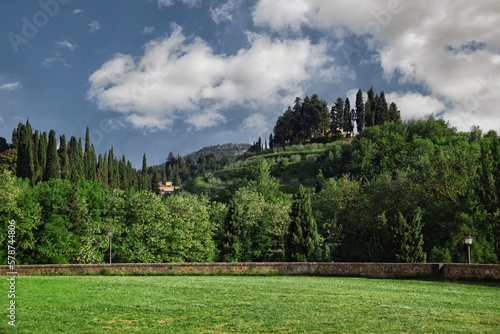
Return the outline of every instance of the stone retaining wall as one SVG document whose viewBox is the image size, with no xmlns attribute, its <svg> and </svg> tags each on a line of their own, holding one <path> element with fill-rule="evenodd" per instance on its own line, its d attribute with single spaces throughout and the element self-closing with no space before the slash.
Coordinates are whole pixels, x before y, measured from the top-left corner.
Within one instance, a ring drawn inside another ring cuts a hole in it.
<svg viewBox="0 0 500 334">
<path fill-rule="evenodd" d="M 121 264 L 77 264 L 55 265 L 22 265 L 16 266 L 14 272 L 18 275 L 35 275 L 56 273 L 65 274 L 72 274 L 99 273 L 105 269 L 112 273 L 119 272 L 126 274 L 139 273 L 203 273 L 207 274 L 220 273 L 264 273 L 302 274 L 342 276 L 353 276 L 379 278 L 440 277 L 447 279 L 491 279 L 500 280 L 500 265 L 476 264 L 442 264 L 434 263 L 416 264 L 394 263 L 323 263 L 319 262 L 297 263 L 276 262 L 260 263 L 155 263 L 135 264 L 131 263 Z M 12 271 L 6 266 L 0 266 L 0 275 L 9 275 Z"/>
</svg>

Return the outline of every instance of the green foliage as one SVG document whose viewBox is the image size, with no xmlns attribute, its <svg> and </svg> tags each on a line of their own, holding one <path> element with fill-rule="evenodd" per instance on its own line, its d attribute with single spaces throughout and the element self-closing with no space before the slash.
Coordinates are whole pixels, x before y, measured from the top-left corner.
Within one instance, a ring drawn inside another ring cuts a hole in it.
<svg viewBox="0 0 500 334">
<path fill-rule="evenodd" d="M 59 156 L 57 152 L 57 143 L 55 131 L 51 130 L 49 133 L 49 140 L 47 150 L 47 161 L 44 173 L 44 181 L 48 181 L 54 179 L 60 179 L 60 165 Z"/>
<path fill-rule="evenodd" d="M 20 123 L 18 127 L 17 152 L 17 176 L 23 178 L 27 178 L 30 182 L 34 182 L 34 167 L 33 146 L 32 129 L 28 120 L 25 125 Z"/>
<path fill-rule="evenodd" d="M 228 208 L 226 217 L 218 233 L 219 237 L 219 246 L 220 252 L 219 259 L 227 261 L 258 261 L 281 260 L 283 256 L 283 237 L 286 225 L 288 222 L 288 208 L 285 202 L 282 201 L 266 202 L 264 196 L 255 190 L 248 188 L 241 188 L 234 196 Z"/>
<path fill-rule="evenodd" d="M 312 214 L 311 202 L 308 194 L 306 194 L 304 187 L 300 185 L 297 197 L 291 207 L 290 222 L 285 243 L 285 254 L 288 261 L 304 262 L 312 260 L 314 254 L 317 250 L 319 243 L 318 233 L 316 223 Z"/>
<path fill-rule="evenodd" d="M 315 122 L 323 117 L 314 118 L 325 111 L 323 103 L 316 96 L 296 101 L 277 122 L 275 136 L 269 137 L 277 146 L 267 150 L 258 143 L 262 150 L 259 154 L 228 156 L 219 161 L 216 153 L 199 154 L 196 165 L 193 159 L 170 154 L 164 168 L 147 168 L 145 156 L 142 170 L 136 172 L 125 158 L 117 159 L 112 149 L 97 160 L 87 134 L 83 153 L 81 139 L 72 137 L 67 147 L 63 134 L 58 151 L 53 130 L 47 143 L 47 133 L 32 132 L 28 122 L 13 131 L 13 148 L 0 153 L 7 166 L 0 174 L 0 217 L 5 221 L 16 219 L 20 263 L 101 263 L 106 261 L 109 248 L 106 230 L 111 227 L 115 230 L 113 245 L 113 262 L 161 262 L 225 260 L 232 261 L 303 261 L 311 259 L 325 261 L 424 261 L 465 262 L 467 251 L 463 241 L 464 234 L 473 234 L 472 261 L 476 263 L 498 263 L 500 258 L 500 140 L 493 130 L 484 135 L 477 126 L 468 133 L 458 132 L 443 120 L 430 117 L 425 120 L 400 122 L 395 104 L 388 107 L 383 94 L 377 95 L 370 89 L 366 103 L 357 98 L 356 113 L 364 114 L 362 129 L 356 139 L 322 144 L 301 144 L 324 131 L 321 124 L 315 128 L 304 128 L 304 121 Z M 159 179 L 166 182 L 167 178 L 199 195 L 176 194 L 162 198 L 156 194 Z M 33 174 L 29 162 L 18 169 L 16 154 L 23 144 L 27 154 L 20 160 L 33 161 Z M 347 114 L 347 101 L 341 100 L 343 121 L 354 113 Z M 17 177 L 6 170 L 13 167 L 28 176 Z M 299 193 L 290 210 L 290 199 L 290 194 Z M 309 201 L 305 188 L 316 191 Z M 0 237 L 5 240 L 6 226 L 0 228 Z"/>
<path fill-rule="evenodd" d="M 417 209 L 413 218 L 409 222 L 400 212 L 398 224 L 393 229 L 396 246 L 396 252 L 395 257 L 398 262 L 413 263 L 426 262 L 426 255 L 423 249 L 423 236 L 421 232 L 423 227 L 423 224 L 421 214 L 421 210 Z"/>
<path fill-rule="evenodd" d="M 168 238 L 172 241 L 169 250 L 169 256 L 165 259 L 169 262 L 209 262 L 214 260 L 215 256 L 215 245 L 213 235 L 215 227 L 210 217 L 211 213 L 207 199 L 196 197 L 192 195 L 184 195 L 180 196 L 172 196 L 168 197 L 164 204 L 166 206 L 168 218 L 165 223 L 169 224 L 172 235 Z"/>
<path fill-rule="evenodd" d="M 0 171 L 4 170 L 8 170 L 14 172 L 16 172 L 17 166 L 17 150 L 13 148 L 4 151 L 0 153 Z"/>
</svg>

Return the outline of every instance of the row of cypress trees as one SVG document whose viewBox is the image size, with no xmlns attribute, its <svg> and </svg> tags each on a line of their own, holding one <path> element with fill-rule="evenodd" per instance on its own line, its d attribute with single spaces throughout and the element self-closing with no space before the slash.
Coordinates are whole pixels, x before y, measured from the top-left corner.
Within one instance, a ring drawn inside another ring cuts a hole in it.
<svg viewBox="0 0 500 334">
<path fill-rule="evenodd" d="M 18 128 L 13 131 L 12 140 L 13 146 L 17 151 L 17 161 L 16 176 L 30 180 L 30 184 L 56 179 L 66 179 L 75 184 L 81 179 L 96 180 L 106 187 L 124 189 L 133 188 L 137 190 L 151 190 L 153 180 L 147 173 L 146 154 L 143 158 L 143 169 L 137 172 L 123 154 L 121 160 L 114 156 L 113 147 L 103 155 L 96 156 L 95 149 L 89 138 L 89 128 L 87 127 L 84 146 L 81 139 L 72 136 L 68 143 L 64 134 L 59 137 L 59 148 L 55 130 L 50 130 L 48 136 L 46 132 L 41 133 L 37 130 L 33 130 L 28 119 L 26 124 L 19 123 Z"/>
</svg>

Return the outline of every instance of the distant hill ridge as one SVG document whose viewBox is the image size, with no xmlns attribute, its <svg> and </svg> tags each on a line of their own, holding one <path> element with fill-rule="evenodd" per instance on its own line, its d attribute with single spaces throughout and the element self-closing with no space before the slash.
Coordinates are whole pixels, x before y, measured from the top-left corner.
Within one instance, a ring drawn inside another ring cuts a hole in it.
<svg viewBox="0 0 500 334">
<path fill-rule="evenodd" d="M 245 143 L 228 143 L 224 144 L 221 144 L 204 147 L 197 151 L 186 155 L 185 157 L 190 156 L 195 162 L 201 154 L 205 155 L 205 156 L 211 153 L 215 154 L 219 161 L 223 156 L 228 155 L 238 155 L 242 154 L 248 150 L 251 146 L 251 144 Z"/>
</svg>

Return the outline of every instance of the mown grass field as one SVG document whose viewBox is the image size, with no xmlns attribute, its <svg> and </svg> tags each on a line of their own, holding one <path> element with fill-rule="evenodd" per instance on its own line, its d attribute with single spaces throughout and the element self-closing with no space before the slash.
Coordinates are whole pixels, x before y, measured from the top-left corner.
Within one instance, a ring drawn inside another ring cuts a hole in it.
<svg viewBox="0 0 500 334">
<path fill-rule="evenodd" d="M 230 332 L 253 333 L 270 333 L 390 332 L 427 332 L 500 333 L 500 283 L 461 283 L 411 280 L 382 280 L 354 278 L 280 276 L 269 277 L 221 276 L 36 276 L 26 277 L 18 276 L 16 286 L 16 333 L 82 333 L 105 332 L 136 333 L 226 333 Z M 5 291 L 1 306 L 6 315 L 8 283 L 3 275 L 1 288 Z M 4 314 L 0 326 L 0 333 L 14 332 L 7 324 L 8 320 Z"/>
</svg>

